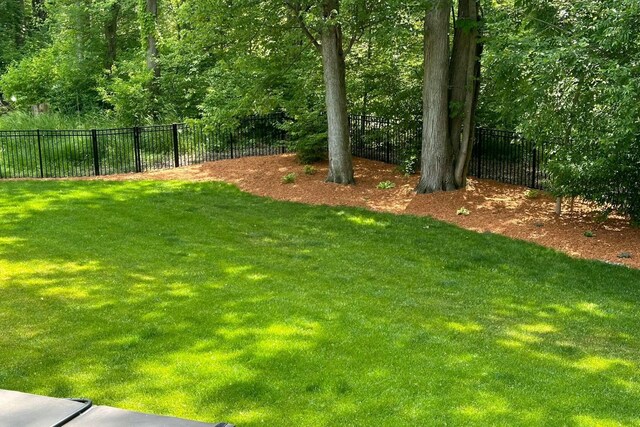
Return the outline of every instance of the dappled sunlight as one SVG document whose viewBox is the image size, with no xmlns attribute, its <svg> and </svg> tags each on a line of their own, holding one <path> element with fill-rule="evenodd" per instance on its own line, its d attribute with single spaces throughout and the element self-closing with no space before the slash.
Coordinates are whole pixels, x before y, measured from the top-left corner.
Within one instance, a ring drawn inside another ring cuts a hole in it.
<svg viewBox="0 0 640 427">
<path fill-rule="evenodd" d="M 573 417 L 574 424 L 578 427 L 618 427 L 621 425 L 618 420 L 609 418 L 609 419 L 602 418 L 589 415 L 577 415 Z M 640 423 L 640 418 L 636 418 L 636 422 L 634 424 Z"/>
<path fill-rule="evenodd" d="M 482 326 L 474 322 L 470 322 L 465 324 L 457 322 L 447 322 L 445 325 L 447 328 L 453 331 L 463 333 L 468 333 L 479 332 L 483 330 Z"/>
<path fill-rule="evenodd" d="M 368 218 L 363 216 L 346 216 L 346 219 L 351 222 L 358 225 L 372 226 L 381 227 L 385 227 L 389 224 L 382 222 L 378 221 L 372 218 Z"/>
<path fill-rule="evenodd" d="M 508 413 L 511 409 L 507 399 L 501 396 L 485 392 L 480 392 L 473 403 L 458 408 L 457 411 L 461 414 L 473 420 L 480 421 L 486 418 Z"/>
<path fill-rule="evenodd" d="M 309 207 L 256 198 L 220 184 L 126 183 L 80 183 L 76 199 L 55 198 L 58 192 L 73 192 L 73 187 L 29 184 L 23 198 L 36 201 L 40 190 L 50 193 L 47 208 L 31 217 L 0 223 L 0 328 L 0 380 L 4 387 L 59 396 L 89 396 L 100 403 L 208 421 L 224 419 L 248 427 L 287 421 L 293 425 L 371 425 L 373 420 L 394 425 L 578 424 L 577 414 L 629 424 L 640 410 L 639 332 L 637 272 L 574 260 L 495 236 L 472 234 L 424 218 L 398 217 L 342 208 Z"/>
<path fill-rule="evenodd" d="M 601 309 L 598 304 L 585 302 L 581 302 L 576 305 L 576 309 L 581 312 L 586 313 L 598 317 L 612 317 Z"/>
<path fill-rule="evenodd" d="M 621 359 L 614 359 L 597 356 L 591 356 L 580 359 L 572 365 L 579 369 L 592 373 L 596 373 L 606 371 L 618 367 L 635 368 L 634 364 Z"/>
<path fill-rule="evenodd" d="M 538 323 L 534 324 L 527 324 L 519 325 L 519 328 L 523 331 L 527 333 L 538 334 L 546 334 L 558 332 L 557 328 L 552 325 L 545 323 Z"/>
</svg>

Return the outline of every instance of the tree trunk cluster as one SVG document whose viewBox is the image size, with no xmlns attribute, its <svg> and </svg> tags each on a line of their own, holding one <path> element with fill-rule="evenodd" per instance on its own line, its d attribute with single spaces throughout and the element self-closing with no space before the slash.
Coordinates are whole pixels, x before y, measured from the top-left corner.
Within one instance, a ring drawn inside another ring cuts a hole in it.
<svg viewBox="0 0 640 427">
<path fill-rule="evenodd" d="M 416 189 L 417 193 L 427 193 L 439 191 L 448 191 L 464 187 L 471 155 L 475 125 L 474 120 L 479 86 L 481 45 L 478 40 L 480 13 L 478 0 L 460 0 L 455 21 L 453 46 L 450 52 L 450 34 L 451 0 L 437 0 L 426 12 L 424 28 L 423 126 L 421 168 L 421 178 Z"/>
</svg>

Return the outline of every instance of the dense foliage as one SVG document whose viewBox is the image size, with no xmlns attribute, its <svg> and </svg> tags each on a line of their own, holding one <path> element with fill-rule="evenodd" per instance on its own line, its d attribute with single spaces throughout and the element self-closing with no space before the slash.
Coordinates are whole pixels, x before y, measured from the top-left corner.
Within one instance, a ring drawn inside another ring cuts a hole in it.
<svg viewBox="0 0 640 427">
<path fill-rule="evenodd" d="M 640 121 L 640 33 L 636 30 L 640 25 L 640 3 L 635 0 L 531 0 L 525 1 L 517 0 L 494 7 L 488 15 L 488 48 L 484 60 L 483 120 L 487 124 L 520 130 L 528 136 L 554 145 L 555 153 L 548 166 L 552 176 L 552 188 L 559 195 L 581 195 L 600 202 L 610 203 L 640 218 Z"/>
<path fill-rule="evenodd" d="M 0 0 L 0 91 L 4 108 L 27 110 L 33 104 L 46 104 L 59 114 L 101 114 L 103 118 L 122 125 L 194 118 L 231 125 L 247 114 L 283 111 L 302 122 L 291 128 L 301 138 L 300 147 L 321 153 L 325 129 L 318 129 L 316 117 L 325 107 L 321 59 L 301 28 L 300 19 L 309 29 L 319 28 L 318 11 L 322 1 L 188 0 L 161 0 L 156 17 L 148 14 L 146 0 L 67 0 L 43 1 Z M 484 22 L 482 30 L 484 46 L 482 80 L 478 123 L 521 131 L 528 137 L 554 144 L 554 155 L 548 167 L 553 176 L 552 189 L 559 195 L 580 195 L 617 206 L 636 216 L 640 215 L 640 198 L 636 189 L 640 186 L 640 63 L 640 4 L 635 0 L 482 0 Z M 421 93 L 424 2 L 342 0 L 338 18 L 350 53 L 346 58 L 348 110 L 410 120 L 421 116 Z M 150 34 L 157 41 L 157 70 L 150 70 L 146 57 Z M 291 4 L 300 9 L 300 14 L 291 14 Z"/>
</svg>

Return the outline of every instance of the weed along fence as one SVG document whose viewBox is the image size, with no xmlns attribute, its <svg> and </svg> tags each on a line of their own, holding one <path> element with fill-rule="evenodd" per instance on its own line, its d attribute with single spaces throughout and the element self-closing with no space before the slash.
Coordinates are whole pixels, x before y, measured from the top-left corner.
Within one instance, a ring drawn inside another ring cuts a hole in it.
<svg viewBox="0 0 640 427">
<path fill-rule="evenodd" d="M 469 167 L 469 175 L 479 178 L 491 179 L 501 182 L 541 189 L 545 187 L 548 177 L 543 166 L 548 157 L 544 146 L 523 138 L 518 133 L 484 128 L 476 128 L 474 146 Z M 349 121 L 352 146 L 352 151 L 355 156 L 399 165 L 402 170 L 418 170 L 421 148 L 422 124 L 418 122 L 408 123 L 371 116 L 351 116 Z"/>
<path fill-rule="evenodd" d="M 139 172 L 183 166 L 217 160 L 241 157 L 278 154 L 287 152 L 287 135 L 282 125 L 287 119 L 284 114 L 252 116 L 240 121 L 233 130 L 212 130 L 200 125 L 179 124 L 113 129 L 0 131 L 0 178 L 35 178 L 92 176 Z M 543 166 L 546 159 L 544 148 L 522 138 L 517 133 L 480 128 L 475 131 L 475 142 L 470 167 L 470 175 L 533 188 L 543 188 L 547 179 Z M 400 165 L 403 170 L 417 170 L 419 165 L 422 128 L 420 123 L 408 123 L 365 115 L 353 115 L 349 121 L 353 155 L 360 157 Z"/>
<path fill-rule="evenodd" d="M 0 178 L 33 178 L 94 176 L 138 172 L 176 167 L 216 160 L 250 156 L 278 154 L 286 151 L 286 133 L 280 128 L 285 116 L 280 114 L 244 118 L 234 130 L 210 130 L 200 125 L 180 124 L 113 129 L 71 130 L 0 131 Z"/>
</svg>

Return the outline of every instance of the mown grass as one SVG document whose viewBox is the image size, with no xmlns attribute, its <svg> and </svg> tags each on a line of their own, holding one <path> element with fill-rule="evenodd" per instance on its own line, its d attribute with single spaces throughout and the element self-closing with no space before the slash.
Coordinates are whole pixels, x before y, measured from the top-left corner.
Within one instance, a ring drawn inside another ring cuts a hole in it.
<svg viewBox="0 0 640 427">
<path fill-rule="evenodd" d="M 86 396 L 101 404 L 207 421 L 224 420 L 244 426 L 271 425 L 408 425 L 640 425 L 640 272 L 601 263 L 576 260 L 550 250 L 489 234 L 477 234 L 424 218 L 379 214 L 351 208 L 312 207 L 249 196 L 225 184 L 170 182 L 3 182 L 0 188 L 0 387 L 61 397 Z"/>
</svg>

